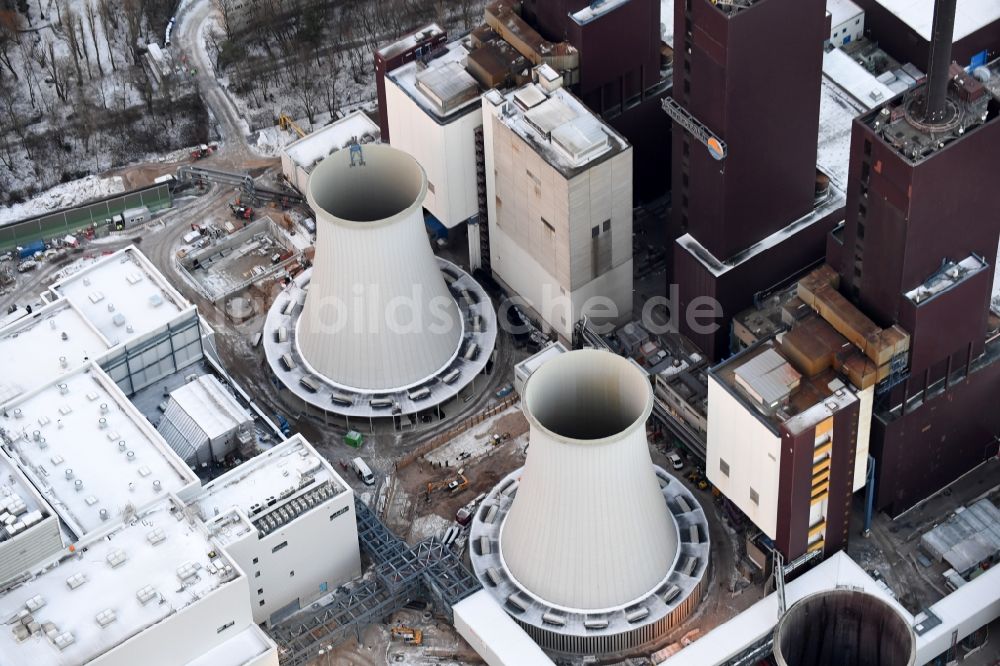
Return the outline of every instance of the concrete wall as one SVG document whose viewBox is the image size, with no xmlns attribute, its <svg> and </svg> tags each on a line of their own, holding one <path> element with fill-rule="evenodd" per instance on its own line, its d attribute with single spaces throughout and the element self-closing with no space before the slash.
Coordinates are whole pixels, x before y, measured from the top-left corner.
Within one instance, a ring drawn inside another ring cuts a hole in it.
<svg viewBox="0 0 1000 666">
<path fill-rule="evenodd" d="M 609 304 L 603 300 L 594 303 L 593 297 L 600 296 L 611 300 L 617 313 L 615 322 L 629 319 L 632 309 L 632 159 L 631 148 L 595 164 L 569 179 L 548 163 L 535 149 L 492 114 L 497 108 L 484 101 L 487 119 L 484 130 L 491 264 L 495 277 L 516 292 L 553 329 L 566 339 L 572 338 L 572 327 L 584 315 L 607 315 Z M 594 255 L 596 247 L 611 254 L 607 271 L 599 272 Z"/>
<path fill-rule="evenodd" d="M 252 623 L 246 580 L 242 577 L 224 584 L 208 595 L 141 632 L 98 657 L 89 663 L 93 666 L 175 666 L 195 659 L 246 628 Z M 223 629 L 231 621 L 232 625 Z"/>
<path fill-rule="evenodd" d="M 392 140 L 391 145 L 412 155 L 427 173 L 428 189 L 423 206 L 449 229 L 464 222 L 478 212 L 475 144 L 475 129 L 483 124 L 481 106 L 473 104 L 474 109 L 442 126 L 391 79 L 386 79 L 386 108 Z"/>
<path fill-rule="evenodd" d="M 706 472 L 709 480 L 771 539 L 777 538 L 778 497 L 782 450 L 780 437 L 772 431 L 725 388 L 718 379 L 710 375 L 708 385 L 708 427 Z M 750 499 L 750 488 L 758 492 L 759 502 L 754 504 Z M 722 474 L 720 459 L 729 464 L 729 475 Z"/>
<path fill-rule="evenodd" d="M 268 623 L 273 613 L 293 604 L 303 606 L 345 581 L 357 577 L 361 570 L 353 492 L 347 492 L 332 498 L 324 504 L 316 506 L 281 528 L 258 540 L 255 530 L 245 538 L 226 547 L 226 551 L 246 573 L 249 584 L 252 613 L 255 623 Z"/>
</svg>

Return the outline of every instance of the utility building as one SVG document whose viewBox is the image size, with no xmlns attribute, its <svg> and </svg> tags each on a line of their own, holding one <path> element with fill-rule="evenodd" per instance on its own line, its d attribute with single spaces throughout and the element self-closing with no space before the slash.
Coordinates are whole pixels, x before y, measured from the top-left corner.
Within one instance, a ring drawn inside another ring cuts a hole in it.
<svg viewBox="0 0 1000 666">
<path fill-rule="evenodd" d="M 156 428 L 174 451 L 191 466 L 223 461 L 227 456 L 241 446 L 250 446 L 255 442 L 251 416 L 213 375 L 201 375 L 172 392 L 166 403 L 163 416 Z"/>
<path fill-rule="evenodd" d="M 952 33 L 961 34 L 964 2 L 939 0 L 934 10 L 934 39 L 926 83 L 854 120 L 846 220 L 842 233 L 831 235 L 827 260 L 841 272 L 841 291 L 882 327 L 897 323 L 912 336 L 908 375 L 883 395 L 875 415 L 872 445 L 878 463 L 877 506 L 897 515 L 997 453 L 1000 416 L 995 408 L 1000 386 L 1000 321 L 990 313 L 991 269 L 1000 238 L 1000 203 L 984 177 L 1000 167 L 1000 101 L 992 91 L 952 62 Z"/>
<path fill-rule="evenodd" d="M 590 113 L 580 101 L 563 88 L 546 89 L 539 84 L 530 83 L 505 95 L 492 90 L 483 97 L 487 203 L 489 214 L 490 260 L 494 276 L 527 302 L 548 327 L 564 339 L 571 339 L 574 324 L 586 315 L 613 322 L 628 319 L 632 311 L 632 149 L 625 139 Z"/>
<path fill-rule="evenodd" d="M 753 0 L 724 4 L 703 0 L 675 2 L 673 99 L 664 107 L 673 118 L 672 237 L 680 237 L 674 247 L 674 281 L 680 286 L 680 329 L 715 360 L 728 354 L 730 319 L 753 299 L 753 295 L 805 269 L 822 256 L 824 237 L 836 221 L 841 202 L 825 175 L 817 175 L 817 143 L 821 96 L 822 44 L 828 38 L 823 0 Z M 723 308 L 714 333 L 697 332 L 683 314 L 698 296 L 714 297 Z"/>
</svg>

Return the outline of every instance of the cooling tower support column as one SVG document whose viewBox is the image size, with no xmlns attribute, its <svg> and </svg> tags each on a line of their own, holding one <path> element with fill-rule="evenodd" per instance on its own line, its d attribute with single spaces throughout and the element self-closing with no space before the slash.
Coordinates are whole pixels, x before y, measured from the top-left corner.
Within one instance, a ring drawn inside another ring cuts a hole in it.
<svg viewBox="0 0 1000 666">
<path fill-rule="evenodd" d="M 623 656 L 656 645 L 659 638 L 693 611 L 704 592 L 703 582 L 709 562 L 708 525 L 703 511 L 687 489 L 651 462 L 644 426 L 652 408 L 652 389 L 644 372 L 626 359 L 604 351 L 578 350 L 549 359 L 528 378 L 521 404 L 530 425 L 526 466 L 506 477 L 486 498 L 473 520 L 470 536 L 472 564 L 485 587 L 545 650 L 561 654 Z"/>
</svg>

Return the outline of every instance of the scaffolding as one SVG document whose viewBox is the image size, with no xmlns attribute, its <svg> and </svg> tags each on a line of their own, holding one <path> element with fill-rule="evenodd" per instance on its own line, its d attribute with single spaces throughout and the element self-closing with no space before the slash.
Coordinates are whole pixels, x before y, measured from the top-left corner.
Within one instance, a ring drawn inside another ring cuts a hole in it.
<svg viewBox="0 0 1000 666">
<path fill-rule="evenodd" d="M 278 644 L 281 664 L 297 666 L 329 652 L 332 648 L 353 635 L 359 642 L 362 628 L 378 621 L 415 600 L 429 595 L 435 602 L 439 610 L 452 620 L 452 606 L 480 589 L 479 582 L 449 547 L 434 536 L 411 547 L 390 531 L 367 505 L 356 497 L 355 504 L 360 546 L 375 565 L 371 575 L 360 583 L 338 589 L 328 602 L 304 615 L 297 615 L 271 629 L 271 635 Z"/>
</svg>

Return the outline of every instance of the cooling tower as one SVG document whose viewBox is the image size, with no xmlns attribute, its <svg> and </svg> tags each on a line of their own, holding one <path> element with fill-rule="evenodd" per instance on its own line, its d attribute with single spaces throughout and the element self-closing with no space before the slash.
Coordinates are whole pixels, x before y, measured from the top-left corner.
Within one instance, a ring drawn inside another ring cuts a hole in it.
<svg viewBox="0 0 1000 666">
<path fill-rule="evenodd" d="M 653 401 L 650 383 L 640 370 L 621 357 L 604 351 L 578 350 L 553 358 L 529 377 L 522 404 L 530 426 L 528 453 L 517 496 L 504 523 L 500 541 L 502 555 L 514 579 L 540 598 L 554 605 L 586 610 L 610 608 L 631 602 L 658 585 L 668 575 L 677 551 L 678 533 L 664 502 L 648 450 L 645 427 Z"/>
<path fill-rule="evenodd" d="M 296 334 L 298 349 L 310 369 L 341 386 L 361 391 L 392 391 L 424 381 L 445 367 L 457 356 L 463 335 L 463 319 L 432 252 L 424 227 L 422 205 L 428 184 L 423 170 L 410 155 L 385 145 L 371 144 L 361 150 L 342 150 L 326 158 L 312 171 L 306 196 L 317 218 L 316 254 L 312 274 Z"/>
<path fill-rule="evenodd" d="M 779 666 L 913 666 L 916 660 L 916 637 L 908 622 L 886 602 L 875 596 L 859 590 L 835 589 L 810 595 L 796 602 L 781 619 L 775 631 L 774 655 Z"/>
</svg>

